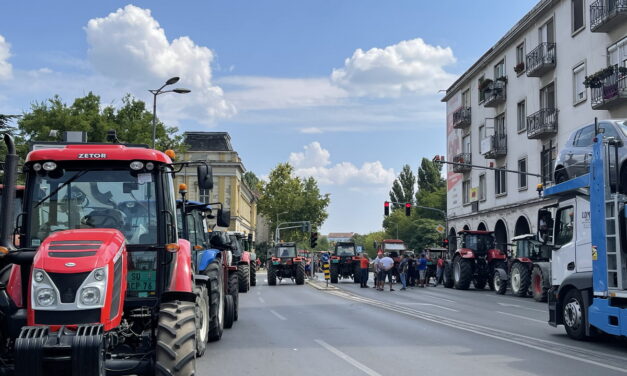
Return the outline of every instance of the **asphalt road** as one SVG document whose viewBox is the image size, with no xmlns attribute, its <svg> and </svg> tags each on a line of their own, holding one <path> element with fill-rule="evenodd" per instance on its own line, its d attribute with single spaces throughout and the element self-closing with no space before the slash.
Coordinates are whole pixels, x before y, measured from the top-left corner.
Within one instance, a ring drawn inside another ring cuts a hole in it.
<svg viewBox="0 0 627 376">
<path fill-rule="evenodd" d="M 198 375 L 214 375 L 218 373 L 228 375 L 388 375 L 428 373 L 432 375 L 627 375 L 627 343 L 613 338 L 603 338 L 590 342 L 575 342 L 566 337 L 563 328 L 553 328 L 546 324 L 546 305 L 529 299 L 497 295 L 490 291 L 458 291 L 442 287 L 378 292 L 372 288 L 362 289 L 351 282 L 339 282 L 337 290 L 319 290 L 309 285 L 297 286 L 288 280 L 278 286 L 268 287 L 261 272 L 258 276 L 259 285 L 246 294 L 240 294 L 240 316 L 233 328 L 225 331 L 222 341 L 209 344 L 206 355 L 197 361 Z"/>
</svg>

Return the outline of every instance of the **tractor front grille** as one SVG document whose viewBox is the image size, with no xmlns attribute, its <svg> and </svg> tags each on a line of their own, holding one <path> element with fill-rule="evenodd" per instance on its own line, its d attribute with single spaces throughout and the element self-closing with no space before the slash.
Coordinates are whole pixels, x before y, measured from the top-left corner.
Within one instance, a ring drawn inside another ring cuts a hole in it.
<svg viewBox="0 0 627 376">
<path fill-rule="evenodd" d="M 95 323 L 100 322 L 101 314 L 101 309 L 97 309 L 66 311 L 51 311 L 35 310 L 35 323 L 39 325 L 73 325 Z"/>
<path fill-rule="evenodd" d="M 76 294 L 79 288 L 84 281 L 91 272 L 75 273 L 55 273 L 47 272 L 48 276 L 50 277 L 57 288 L 60 294 L 60 299 L 62 303 L 75 303 Z"/>
</svg>

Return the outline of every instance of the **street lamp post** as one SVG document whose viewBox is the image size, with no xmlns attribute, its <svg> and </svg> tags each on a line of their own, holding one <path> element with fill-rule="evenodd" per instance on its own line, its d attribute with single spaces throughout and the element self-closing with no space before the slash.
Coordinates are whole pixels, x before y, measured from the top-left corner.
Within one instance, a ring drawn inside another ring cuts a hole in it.
<svg viewBox="0 0 627 376">
<path fill-rule="evenodd" d="M 180 77 L 172 77 L 165 82 L 159 89 L 153 90 L 148 91 L 153 94 L 153 121 L 152 148 L 155 149 L 156 143 L 156 104 L 157 96 L 161 94 L 166 93 L 173 92 L 179 94 L 186 94 L 192 91 L 191 90 L 182 88 L 178 88 L 171 90 L 161 90 L 165 87 L 173 84 L 179 81 Z"/>
</svg>

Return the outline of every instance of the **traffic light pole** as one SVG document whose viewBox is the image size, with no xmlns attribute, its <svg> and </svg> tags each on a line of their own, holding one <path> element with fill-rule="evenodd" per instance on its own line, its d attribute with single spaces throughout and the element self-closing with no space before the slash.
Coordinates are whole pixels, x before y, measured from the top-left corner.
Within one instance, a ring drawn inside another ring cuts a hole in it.
<svg viewBox="0 0 627 376">
<path fill-rule="evenodd" d="M 303 228 L 304 225 L 308 226 L 309 229 L 311 229 L 311 225 L 310 221 L 297 221 L 293 222 L 285 222 L 278 224 L 276 229 L 275 232 L 275 242 L 278 242 L 280 238 L 280 230 L 290 229 L 297 228 Z M 287 226 L 288 225 L 294 225 L 292 226 Z M 286 227 L 282 227 L 282 226 L 286 226 Z"/>
<path fill-rule="evenodd" d="M 437 208 L 421 206 L 419 205 L 413 205 L 413 204 L 410 206 L 422 209 L 434 211 L 442 215 L 445 221 L 445 237 L 449 236 L 448 235 L 448 219 L 446 211 Z M 399 205 L 405 205 L 406 203 L 393 202 L 389 202 L 392 204 Z M 398 239 L 398 234 L 397 237 Z"/>
</svg>

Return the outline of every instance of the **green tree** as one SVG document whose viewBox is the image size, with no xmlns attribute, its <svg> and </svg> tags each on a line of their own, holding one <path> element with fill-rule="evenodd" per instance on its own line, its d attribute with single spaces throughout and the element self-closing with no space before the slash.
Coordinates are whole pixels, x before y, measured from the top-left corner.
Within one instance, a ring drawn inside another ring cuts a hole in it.
<svg viewBox="0 0 627 376">
<path fill-rule="evenodd" d="M 404 203 L 414 203 L 415 188 L 416 184 L 416 179 L 410 167 L 407 163 L 403 168 L 397 179 L 394 182 L 391 190 L 389 194 L 391 202 Z M 398 208 L 402 207 L 402 204 L 394 204 L 393 207 Z"/>
<path fill-rule="evenodd" d="M 441 175 L 441 168 L 440 164 L 431 161 L 423 157 L 418 172 L 418 190 L 416 194 L 416 204 L 421 206 L 439 209 L 445 211 L 446 209 L 446 182 Z M 437 220 L 442 220 L 443 216 L 439 213 L 431 210 L 417 209 L 416 214 L 420 217 L 429 218 Z"/>
<path fill-rule="evenodd" d="M 250 171 L 248 171 L 244 173 L 243 178 L 244 183 L 246 184 L 249 189 L 255 192 L 259 192 L 260 190 L 260 186 L 261 182 L 254 172 Z"/>
</svg>

